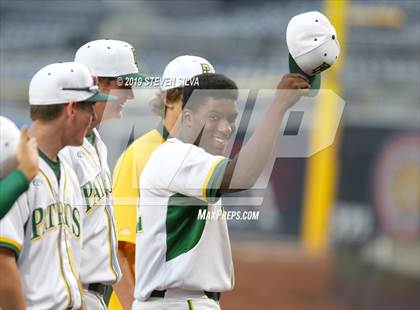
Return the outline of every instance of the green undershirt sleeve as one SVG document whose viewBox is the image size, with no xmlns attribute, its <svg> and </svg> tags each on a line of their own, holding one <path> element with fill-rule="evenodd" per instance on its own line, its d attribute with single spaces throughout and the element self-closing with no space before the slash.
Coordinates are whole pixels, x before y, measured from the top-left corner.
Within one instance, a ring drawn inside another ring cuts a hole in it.
<svg viewBox="0 0 420 310">
<path fill-rule="evenodd" d="M 0 181 L 0 220 L 4 217 L 19 197 L 23 193 L 29 188 L 29 181 L 22 171 L 15 169 L 6 177 Z"/>
</svg>

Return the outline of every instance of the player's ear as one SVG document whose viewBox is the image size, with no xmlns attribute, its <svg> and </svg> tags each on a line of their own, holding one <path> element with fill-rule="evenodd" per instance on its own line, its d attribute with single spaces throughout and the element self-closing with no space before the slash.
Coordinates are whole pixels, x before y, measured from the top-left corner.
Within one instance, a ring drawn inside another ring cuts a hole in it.
<svg viewBox="0 0 420 310">
<path fill-rule="evenodd" d="M 173 101 L 168 99 L 167 91 L 163 91 L 161 95 L 163 97 L 161 97 L 164 103 L 166 110 L 174 110 L 176 102 Z"/>
<path fill-rule="evenodd" d="M 167 110 L 173 110 L 175 106 L 175 103 L 171 101 L 168 100 L 167 99 L 164 103 Z"/>
<path fill-rule="evenodd" d="M 76 101 L 69 101 L 67 105 L 66 105 L 64 109 L 66 117 L 70 117 L 70 118 L 75 116 L 76 115 L 76 111 L 77 105 Z"/>
<path fill-rule="evenodd" d="M 183 122 L 186 126 L 191 128 L 193 124 L 193 116 L 192 111 L 185 107 L 182 113 L 183 117 Z"/>
</svg>

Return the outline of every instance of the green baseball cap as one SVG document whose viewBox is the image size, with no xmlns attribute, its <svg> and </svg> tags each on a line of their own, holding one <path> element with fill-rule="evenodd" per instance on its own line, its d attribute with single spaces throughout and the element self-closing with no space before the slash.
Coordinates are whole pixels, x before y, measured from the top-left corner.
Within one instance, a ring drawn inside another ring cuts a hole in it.
<svg viewBox="0 0 420 310">
<path fill-rule="evenodd" d="M 90 102 L 107 101 L 114 101 L 118 100 L 118 97 L 110 95 L 107 94 L 99 91 L 99 89 L 91 88 L 87 91 L 95 92 L 95 94 L 88 98 L 83 101 L 87 101 Z"/>
<path fill-rule="evenodd" d="M 133 85 L 141 80 L 152 79 L 139 71 L 136 51 L 132 45 L 124 41 L 105 39 L 101 39 L 88 42 L 78 49 L 75 56 L 75 61 L 85 64 L 88 68 L 92 75 L 100 77 L 108 77 L 120 79 L 126 82 L 129 78 L 134 80 L 130 83 Z"/>
<path fill-rule="evenodd" d="M 70 101 L 80 102 L 85 101 L 95 102 L 100 101 L 113 101 L 118 99 L 118 98 L 99 91 L 98 87 L 95 83 L 88 69 L 84 64 L 75 62 L 64 62 L 62 63 L 55 63 L 45 66 L 36 73 L 31 80 L 29 88 L 29 105 L 36 105 L 66 104 Z"/>
<path fill-rule="evenodd" d="M 289 69 L 291 73 L 298 73 L 308 77 L 312 90 L 319 90 L 321 83 L 321 72 L 331 67 L 336 61 L 340 52 L 340 47 L 335 29 L 326 16 L 316 11 L 312 11 L 294 16 L 290 21 L 287 27 L 286 33 L 286 37 L 289 54 Z"/>
<path fill-rule="evenodd" d="M 312 90 L 316 90 L 320 89 L 321 81 L 321 75 L 320 73 L 312 76 L 310 76 L 303 71 L 297 64 L 291 55 L 289 53 L 289 72 L 292 73 L 296 73 L 301 74 L 308 78 Z"/>
</svg>

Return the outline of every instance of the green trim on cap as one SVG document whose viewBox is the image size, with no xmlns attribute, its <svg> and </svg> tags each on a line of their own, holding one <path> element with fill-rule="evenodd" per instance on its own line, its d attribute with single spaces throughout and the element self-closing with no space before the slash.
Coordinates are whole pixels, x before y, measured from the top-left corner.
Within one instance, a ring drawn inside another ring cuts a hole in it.
<svg viewBox="0 0 420 310">
<path fill-rule="evenodd" d="M 106 93 L 101 92 L 97 92 L 97 93 L 90 97 L 82 101 L 96 102 L 99 101 L 115 101 L 119 98 L 118 97 L 106 94 Z"/>
<path fill-rule="evenodd" d="M 321 85 L 321 74 L 317 74 L 313 76 L 310 76 L 308 75 L 304 72 L 301 69 L 297 64 L 291 55 L 289 53 L 289 69 L 290 73 L 298 73 L 303 75 L 307 77 L 309 80 L 310 85 L 312 90 L 319 90 Z"/>
</svg>

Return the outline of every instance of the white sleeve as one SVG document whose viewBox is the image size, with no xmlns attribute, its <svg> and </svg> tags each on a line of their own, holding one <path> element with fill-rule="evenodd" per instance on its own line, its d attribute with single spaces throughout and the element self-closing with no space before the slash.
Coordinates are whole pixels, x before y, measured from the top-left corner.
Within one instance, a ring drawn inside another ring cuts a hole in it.
<svg viewBox="0 0 420 310">
<path fill-rule="evenodd" d="M 167 143 L 161 146 L 160 155 L 157 158 L 161 157 L 162 164 L 160 170 L 164 177 L 166 185 L 169 190 L 183 195 L 197 198 L 207 202 L 213 202 L 220 197 L 219 190 L 220 185 L 223 178 L 225 167 L 229 161 L 226 157 L 213 155 L 208 153 L 203 149 L 191 144 L 177 143 Z"/>
<path fill-rule="evenodd" d="M 15 252 L 16 258 L 17 259 L 20 253 L 24 240 L 25 229 L 26 223 L 30 217 L 30 213 L 28 207 L 28 196 L 24 192 L 14 204 L 13 206 L 2 220 L 0 220 L 0 247 L 9 249 Z"/>
</svg>

